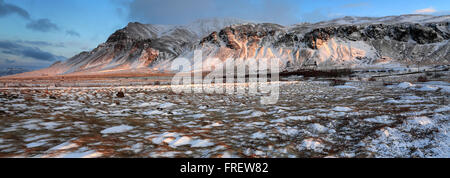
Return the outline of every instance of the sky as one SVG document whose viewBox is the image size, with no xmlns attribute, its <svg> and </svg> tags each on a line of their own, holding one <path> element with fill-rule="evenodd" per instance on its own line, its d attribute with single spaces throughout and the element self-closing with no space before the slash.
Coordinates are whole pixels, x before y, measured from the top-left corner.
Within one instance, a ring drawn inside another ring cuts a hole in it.
<svg viewBox="0 0 450 178">
<path fill-rule="evenodd" d="M 115 31 L 124 27 L 130 22 L 137 22 L 153 24 L 185 24 L 200 19 L 221 17 L 234 18 L 257 22 L 269 22 L 287 25 L 305 22 L 315 22 L 347 16 L 362 16 L 375 17 L 395 15 L 410 14 L 450 15 L 450 1 L 446 0 L 313 0 L 180 0 L 0 0 L 0 69 L 12 67 L 20 67 L 30 69 L 36 69 L 46 67 L 57 61 L 65 60 L 83 51 L 88 51 L 93 49 L 103 42 Z"/>
</svg>

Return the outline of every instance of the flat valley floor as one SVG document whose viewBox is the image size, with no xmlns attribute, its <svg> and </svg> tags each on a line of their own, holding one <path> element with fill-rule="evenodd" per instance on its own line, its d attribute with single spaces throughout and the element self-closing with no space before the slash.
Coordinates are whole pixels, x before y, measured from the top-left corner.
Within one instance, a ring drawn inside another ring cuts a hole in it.
<svg viewBox="0 0 450 178">
<path fill-rule="evenodd" d="M 170 86 L 160 85 L 117 87 L 105 87 L 7 88 L 0 89 L 0 157 L 186 157 L 191 158 L 232 157 L 255 158 L 264 157 L 274 158 L 318 157 L 450 157 L 449 116 L 450 118 L 449 94 L 450 84 L 446 81 L 434 81 L 419 83 L 398 82 L 385 86 L 379 82 L 359 81 L 348 81 L 345 85 L 331 86 L 327 81 L 294 80 L 280 82 L 280 94 L 278 103 L 273 105 L 260 105 L 260 95 L 240 94 L 175 94 Z M 118 91 L 124 91 L 125 97 L 117 97 Z"/>
</svg>

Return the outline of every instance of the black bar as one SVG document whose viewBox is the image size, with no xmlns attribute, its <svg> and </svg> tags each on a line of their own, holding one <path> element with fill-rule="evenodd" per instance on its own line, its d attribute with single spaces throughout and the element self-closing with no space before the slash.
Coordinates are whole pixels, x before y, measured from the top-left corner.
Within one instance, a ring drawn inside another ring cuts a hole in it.
<svg viewBox="0 0 450 178">
<path fill-rule="evenodd" d="M 448 159 L 11 159 L 0 159 L 3 163 L 2 170 L 2 175 L 14 175 L 19 176 L 20 174 L 43 175 L 56 175 L 62 177 L 70 176 L 75 177 L 81 176 L 82 177 L 97 175 L 103 177 L 106 175 L 123 176 L 128 178 L 141 177 L 156 177 L 152 175 L 162 175 L 157 177 L 165 177 L 169 176 L 184 177 L 215 177 L 219 176 L 224 177 L 248 176 L 253 177 L 278 177 L 281 175 L 299 175 L 293 177 L 311 177 L 309 175 L 332 176 L 343 175 L 347 176 L 352 175 L 363 177 L 378 175 L 383 176 L 393 173 L 408 174 L 414 174 L 418 171 L 422 171 L 427 172 L 431 175 L 441 172 L 446 175 L 448 167 Z M 236 170 L 227 169 L 226 165 L 238 164 L 242 165 L 253 165 L 259 163 L 265 163 L 264 171 L 251 171 L 240 168 L 241 172 L 236 172 Z M 214 165 L 214 170 L 212 172 L 182 172 L 181 167 L 188 164 L 192 165 Z M 361 172 L 367 172 L 362 175 Z"/>
</svg>

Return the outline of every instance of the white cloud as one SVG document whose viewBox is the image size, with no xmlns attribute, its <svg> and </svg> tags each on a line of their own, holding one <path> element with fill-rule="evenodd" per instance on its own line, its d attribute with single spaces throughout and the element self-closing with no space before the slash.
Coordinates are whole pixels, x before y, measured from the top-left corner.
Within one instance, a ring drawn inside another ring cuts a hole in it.
<svg viewBox="0 0 450 178">
<path fill-rule="evenodd" d="M 297 14 L 300 10 L 300 5 L 295 3 L 291 0 L 259 0 L 255 1 L 245 0 L 164 0 L 133 0 L 130 4 L 129 14 L 130 20 L 144 23 L 159 24 L 185 24 L 200 19 L 218 17 L 236 18 L 246 20 L 262 22 L 269 22 L 287 25 L 288 24 L 298 23 L 298 19 Z"/>
<path fill-rule="evenodd" d="M 424 14 L 428 13 L 432 13 L 437 12 L 435 11 L 437 10 L 432 7 L 428 7 L 430 8 L 420 9 L 416 10 L 415 13 L 423 14 L 426 13 Z"/>
</svg>

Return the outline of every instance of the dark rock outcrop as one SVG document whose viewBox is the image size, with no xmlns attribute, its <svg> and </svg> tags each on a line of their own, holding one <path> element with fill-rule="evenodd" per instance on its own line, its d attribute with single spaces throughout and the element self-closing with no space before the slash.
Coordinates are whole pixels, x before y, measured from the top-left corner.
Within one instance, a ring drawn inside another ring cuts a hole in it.
<svg viewBox="0 0 450 178">
<path fill-rule="evenodd" d="M 115 95 L 119 98 L 121 98 L 125 97 L 125 96 L 124 92 L 120 91 Z"/>
</svg>

